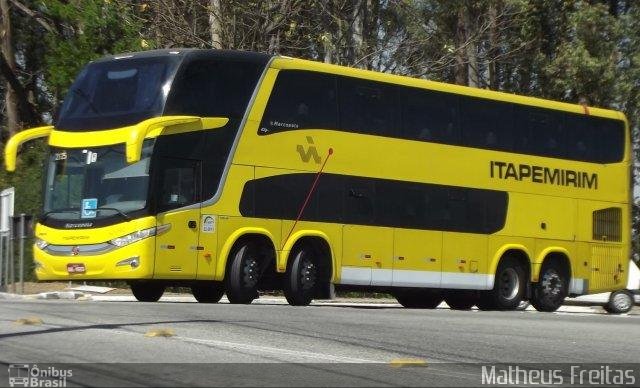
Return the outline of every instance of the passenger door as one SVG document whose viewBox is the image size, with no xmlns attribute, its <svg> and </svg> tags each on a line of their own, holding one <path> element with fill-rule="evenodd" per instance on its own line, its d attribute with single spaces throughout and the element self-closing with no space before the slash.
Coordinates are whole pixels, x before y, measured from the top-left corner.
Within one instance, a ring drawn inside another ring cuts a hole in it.
<svg viewBox="0 0 640 388">
<path fill-rule="evenodd" d="M 160 232 L 156 237 L 156 252 L 154 278 L 177 279 L 195 279 L 197 270 L 197 260 L 199 232 L 201 191 L 201 163 L 196 160 L 173 158 L 159 158 L 158 163 L 155 188 L 156 204 L 158 211 L 157 222 Z M 167 230 L 163 231 L 162 225 L 170 225 Z"/>
</svg>

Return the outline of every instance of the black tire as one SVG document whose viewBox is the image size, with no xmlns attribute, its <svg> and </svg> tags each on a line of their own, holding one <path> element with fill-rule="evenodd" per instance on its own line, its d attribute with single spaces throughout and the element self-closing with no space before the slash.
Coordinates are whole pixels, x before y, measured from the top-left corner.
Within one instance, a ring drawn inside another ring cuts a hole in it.
<svg viewBox="0 0 640 388">
<path fill-rule="evenodd" d="M 230 262 L 227 274 L 225 278 L 225 287 L 228 300 L 232 304 L 249 304 L 258 297 L 257 285 L 260 275 L 260 263 L 257 249 L 254 243 L 248 242 L 237 247 L 230 256 Z"/>
<path fill-rule="evenodd" d="M 552 312 L 561 307 L 568 293 L 569 276 L 565 267 L 556 261 L 549 261 L 543 265 L 540 274 L 540 278 L 538 282 L 533 284 L 530 302 L 536 310 L 543 312 Z"/>
<path fill-rule="evenodd" d="M 470 310 L 478 301 L 478 293 L 474 291 L 450 291 L 446 292 L 444 296 L 444 300 L 447 304 L 452 310 Z"/>
<path fill-rule="evenodd" d="M 625 290 L 620 290 L 611 293 L 608 303 L 602 307 L 609 313 L 614 314 L 621 314 L 628 313 L 633 307 L 635 303 L 634 296 L 629 291 Z"/>
<path fill-rule="evenodd" d="M 134 282 L 130 283 L 130 287 L 133 294 L 136 299 L 141 302 L 157 302 L 162 296 L 165 290 L 165 285 L 161 283 L 157 282 L 151 282 L 144 281 L 140 282 Z"/>
<path fill-rule="evenodd" d="M 512 257 L 506 257 L 501 260 L 496 272 L 493 290 L 482 292 L 477 305 L 480 310 L 515 310 L 519 305 L 525 295 L 527 282 L 526 271 L 521 262 Z"/>
<path fill-rule="evenodd" d="M 307 245 L 303 245 L 292 251 L 292 259 L 289 260 L 288 269 L 285 277 L 283 290 L 286 299 L 291 306 L 305 306 L 309 305 L 316 294 L 319 279 L 318 278 L 317 252 L 311 247 Z"/>
<path fill-rule="evenodd" d="M 200 303 L 218 303 L 224 294 L 224 287 L 220 283 L 216 282 L 205 282 L 196 284 L 191 287 L 192 293 L 196 300 Z"/>
<path fill-rule="evenodd" d="M 435 309 L 443 300 L 442 293 L 438 291 L 426 290 L 403 290 L 401 291 L 397 291 L 393 294 L 397 300 L 403 307 L 408 308 Z"/>
</svg>

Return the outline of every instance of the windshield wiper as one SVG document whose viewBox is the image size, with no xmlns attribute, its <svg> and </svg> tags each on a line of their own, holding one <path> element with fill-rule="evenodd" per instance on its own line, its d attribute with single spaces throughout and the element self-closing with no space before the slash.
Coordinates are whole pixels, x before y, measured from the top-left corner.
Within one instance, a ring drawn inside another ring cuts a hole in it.
<svg viewBox="0 0 640 388">
<path fill-rule="evenodd" d="M 101 114 L 101 112 L 96 107 L 93 103 L 91 99 L 87 94 L 86 92 L 79 88 L 73 88 L 72 91 L 75 94 L 79 96 L 84 100 L 86 101 L 92 111 L 97 114 Z"/>
<path fill-rule="evenodd" d="M 95 210 L 110 210 L 115 211 L 115 212 L 126 220 L 129 221 L 131 220 L 131 217 L 125 213 L 120 210 L 116 208 L 108 207 L 101 207 Z"/>
<path fill-rule="evenodd" d="M 46 212 L 40 216 L 40 221 L 45 221 L 51 214 L 60 213 L 62 214 L 67 213 L 74 213 L 78 212 L 79 214 L 79 210 L 73 209 L 63 209 L 61 210 L 53 210 Z"/>
</svg>

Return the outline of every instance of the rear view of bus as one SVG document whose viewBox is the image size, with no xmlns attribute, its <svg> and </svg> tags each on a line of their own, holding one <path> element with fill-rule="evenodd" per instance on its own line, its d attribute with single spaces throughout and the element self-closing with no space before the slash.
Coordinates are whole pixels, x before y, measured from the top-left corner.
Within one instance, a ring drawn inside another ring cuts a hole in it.
<svg viewBox="0 0 640 388">
<path fill-rule="evenodd" d="M 21 143 L 39 137 L 48 137 L 50 152 L 45 172 L 43 212 L 36 227 L 37 242 L 34 256 L 38 280 L 144 279 L 211 280 L 215 245 L 204 247 L 199 240 L 200 233 L 213 233 L 213 217 L 201 214 L 200 209 L 204 201 L 212 201 L 219 195 L 218 186 L 247 106 L 269 59 L 266 55 L 219 51 L 180 50 L 172 51 L 164 50 L 109 57 L 90 63 L 82 70 L 68 92 L 55 125 L 23 131 L 13 137 L 5 149 L 7 170 L 15 170 L 17 149 Z M 160 287 L 139 282 L 133 284 L 137 297 L 142 300 L 157 300 L 162 293 Z M 202 287 L 203 299 L 216 297 L 218 290 L 212 295 L 211 287 Z"/>
</svg>

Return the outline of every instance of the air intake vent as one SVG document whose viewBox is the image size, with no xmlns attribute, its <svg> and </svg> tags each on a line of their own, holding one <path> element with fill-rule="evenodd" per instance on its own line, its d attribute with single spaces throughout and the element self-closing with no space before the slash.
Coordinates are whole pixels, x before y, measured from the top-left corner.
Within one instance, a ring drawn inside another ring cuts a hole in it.
<svg viewBox="0 0 640 388">
<path fill-rule="evenodd" d="M 595 211 L 593 213 L 593 240 L 621 242 L 621 208 L 613 207 Z"/>
</svg>

